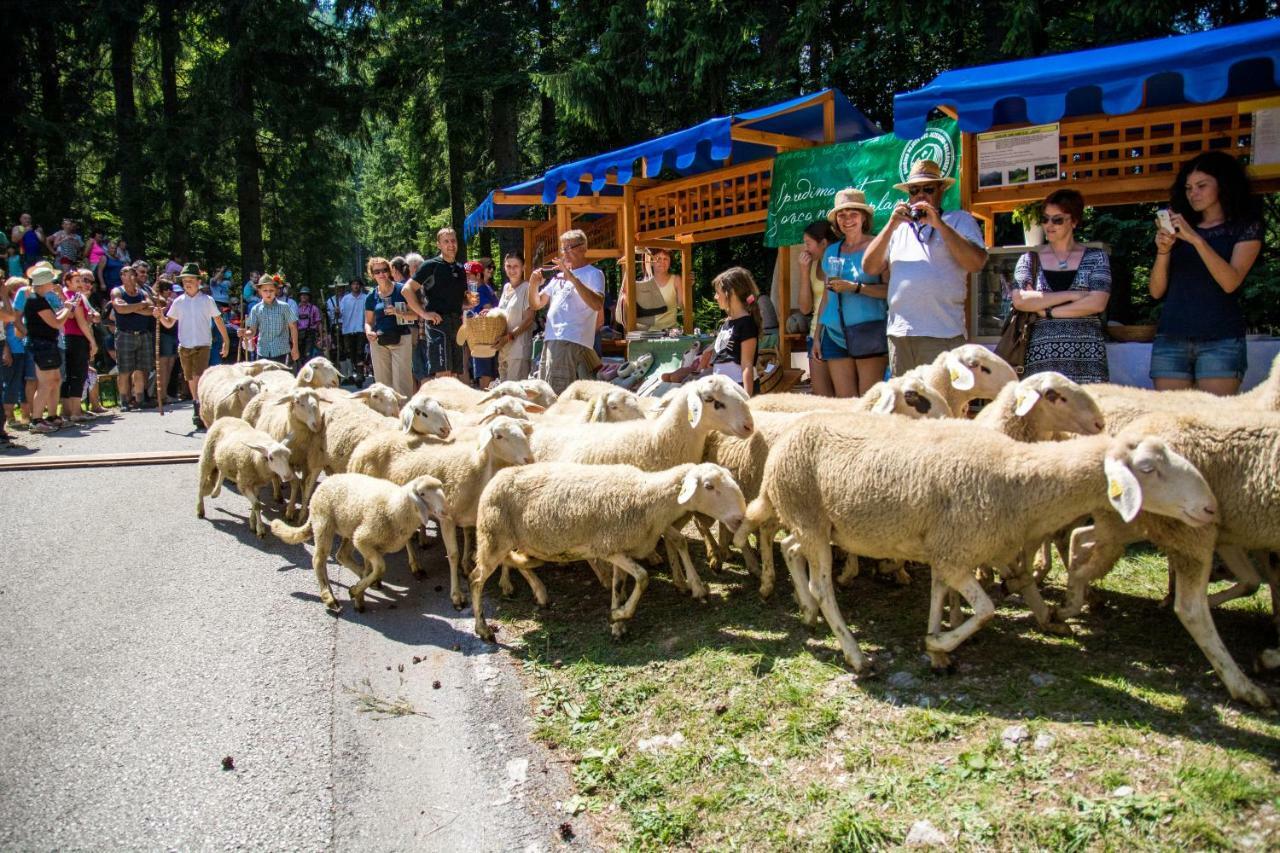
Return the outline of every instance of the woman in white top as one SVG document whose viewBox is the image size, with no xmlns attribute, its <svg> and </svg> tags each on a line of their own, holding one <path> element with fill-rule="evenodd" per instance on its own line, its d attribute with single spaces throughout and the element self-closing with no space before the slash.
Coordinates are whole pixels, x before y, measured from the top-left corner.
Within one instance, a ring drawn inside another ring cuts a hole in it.
<svg viewBox="0 0 1280 853">
<path fill-rule="evenodd" d="M 537 311 L 529 306 L 529 284 L 525 276 L 523 253 L 514 251 L 506 254 L 503 265 L 507 280 L 503 287 L 497 308 L 507 317 L 507 335 L 498 341 L 498 369 L 500 381 L 518 381 L 528 378 L 531 364 L 532 332 Z"/>
<path fill-rule="evenodd" d="M 653 331 L 663 331 L 676 327 L 678 323 L 677 309 L 684 310 L 682 276 L 671 273 L 672 255 L 668 249 L 646 249 L 645 260 L 645 278 L 635 283 L 634 292 L 642 295 L 637 304 L 637 328 Z M 630 294 L 625 292 L 620 295 L 615 311 L 615 321 L 624 325 Z M 660 295 L 663 304 L 659 305 L 652 295 Z M 652 298 L 644 298 L 643 294 L 648 294 Z"/>
</svg>

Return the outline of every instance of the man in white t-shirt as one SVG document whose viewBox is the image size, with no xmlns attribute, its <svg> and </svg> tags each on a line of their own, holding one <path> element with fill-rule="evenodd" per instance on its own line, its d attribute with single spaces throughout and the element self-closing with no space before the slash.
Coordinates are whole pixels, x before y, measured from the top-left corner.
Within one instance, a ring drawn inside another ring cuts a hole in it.
<svg viewBox="0 0 1280 853">
<path fill-rule="evenodd" d="M 205 428 L 200 416 L 197 392 L 200 376 L 208 366 L 212 341 L 212 333 L 209 320 L 213 320 L 222 338 L 221 356 L 226 359 L 230 351 L 230 336 L 213 297 L 200 291 L 202 276 L 197 264 L 189 263 L 180 268 L 179 277 L 184 292 L 171 302 L 166 312 L 157 307 L 154 312 L 157 320 L 167 328 L 178 326 L 178 356 L 191 393 L 194 406 L 193 423 L 197 431 Z"/>
<path fill-rule="evenodd" d="M 601 361 L 593 349 L 598 316 L 604 305 L 605 284 L 602 272 L 594 266 L 586 263 L 587 238 L 583 230 L 573 229 L 560 236 L 561 257 L 554 262 L 556 273 L 544 284 L 544 270 L 534 270 L 530 278 L 529 307 L 536 311 L 549 304 L 539 376 L 550 384 L 557 394 L 562 392 L 575 380 L 592 378 Z"/>
<path fill-rule="evenodd" d="M 364 325 L 367 294 L 363 292 L 362 281 L 358 278 L 352 278 L 348 292 L 343 294 L 338 304 L 338 318 L 341 336 L 341 368 L 343 375 L 358 386 L 362 386 L 367 372 L 365 365 L 364 351 L 367 342 Z"/>
<path fill-rule="evenodd" d="M 938 354 L 965 343 L 964 303 L 967 290 L 967 276 L 984 268 L 987 258 L 982 231 L 973 216 L 963 211 L 941 211 L 941 196 L 956 180 L 942 176 L 938 163 L 923 159 L 913 164 L 907 181 L 894 186 L 909 195 L 909 202 L 898 202 L 888 223 L 866 248 L 862 264 L 863 271 L 870 275 L 889 275 L 887 330 L 891 373 L 898 377 L 917 366 L 932 363 Z"/>
</svg>

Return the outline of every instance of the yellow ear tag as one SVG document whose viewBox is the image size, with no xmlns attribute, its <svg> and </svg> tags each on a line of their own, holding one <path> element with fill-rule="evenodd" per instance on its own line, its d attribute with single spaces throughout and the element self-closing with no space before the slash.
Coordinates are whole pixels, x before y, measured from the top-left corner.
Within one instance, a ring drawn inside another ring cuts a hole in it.
<svg viewBox="0 0 1280 853">
<path fill-rule="evenodd" d="M 959 376 L 959 372 L 953 367 L 949 369 L 949 375 L 950 379 L 953 384 L 958 380 Z"/>
<path fill-rule="evenodd" d="M 687 411 L 687 416 L 689 424 L 692 426 L 696 425 L 696 420 L 697 416 L 695 412 L 693 407 L 689 407 Z"/>
<path fill-rule="evenodd" d="M 1118 498 L 1124 491 L 1123 485 L 1117 479 L 1109 479 L 1108 494 L 1110 498 Z"/>
</svg>

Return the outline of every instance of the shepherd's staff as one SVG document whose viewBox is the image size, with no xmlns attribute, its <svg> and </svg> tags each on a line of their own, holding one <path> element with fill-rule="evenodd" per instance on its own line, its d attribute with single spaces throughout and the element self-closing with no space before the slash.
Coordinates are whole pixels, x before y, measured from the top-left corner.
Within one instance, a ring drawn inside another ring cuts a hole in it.
<svg viewBox="0 0 1280 853">
<path fill-rule="evenodd" d="M 159 415 L 163 417 L 164 409 L 165 389 L 161 388 L 161 373 L 160 338 L 163 325 L 157 316 L 155 326 L 154 351 L 155 376 L 157 405 Z M 157 285 L 153 291 L 160 310 L 163 315 L 165 305 L 160 294 L 161 290 L 157 276 Z"/>
</svg>

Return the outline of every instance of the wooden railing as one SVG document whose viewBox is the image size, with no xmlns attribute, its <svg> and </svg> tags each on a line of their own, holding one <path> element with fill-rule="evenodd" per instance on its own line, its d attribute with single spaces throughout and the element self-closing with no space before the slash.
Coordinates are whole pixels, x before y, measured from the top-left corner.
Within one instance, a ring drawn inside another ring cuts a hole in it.
<svg viewBox="0 0 1280 853">
<path fill-rule="evenodd" d="M 763 222 L 767 215 L 771 184 L 772 157 L 706 173 L 636 192 L 638 240 L 685 237 Z"/>
</svg>

